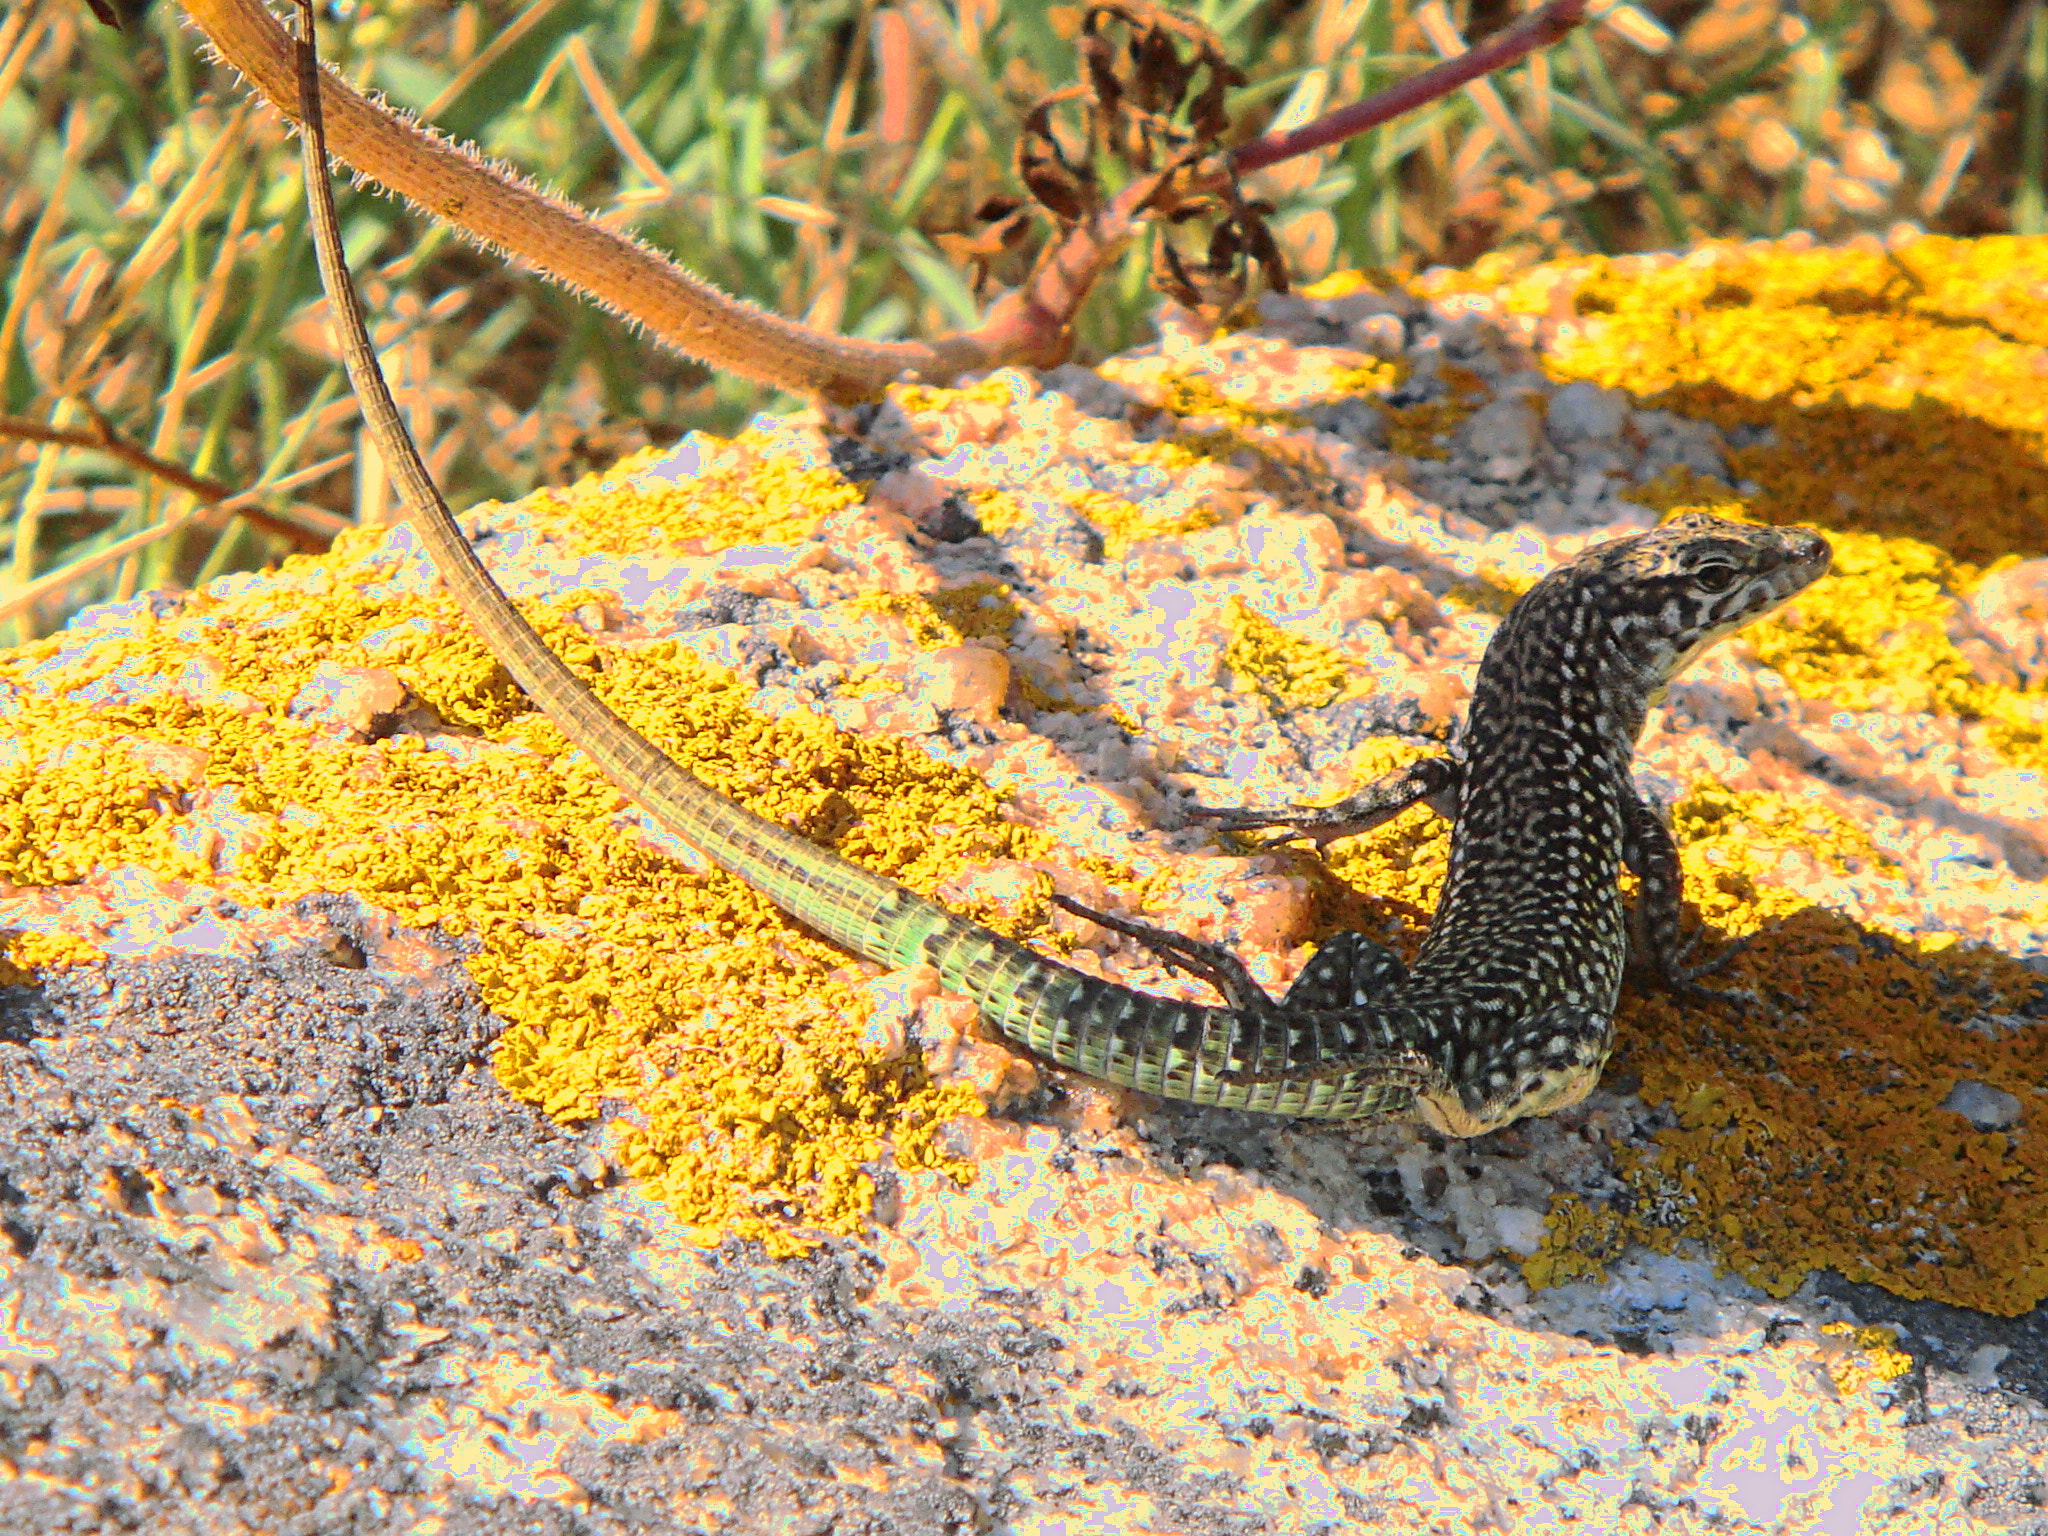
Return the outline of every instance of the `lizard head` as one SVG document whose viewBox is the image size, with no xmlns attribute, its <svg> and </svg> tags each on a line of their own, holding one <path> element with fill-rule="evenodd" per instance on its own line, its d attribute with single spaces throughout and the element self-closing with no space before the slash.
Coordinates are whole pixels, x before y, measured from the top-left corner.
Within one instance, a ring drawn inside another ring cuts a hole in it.
<svg viewBox="0 0 2048 1536">
<path fill-rule="evenodd" d="M 1595 547 L 1566 569 L 1590 588 L 1622 651 L 1638 668 L 1654 703 L 1667 685 L 1711 644 L 1772 611 L 1827 572 L 1832 552 L 1825 539 L 1810 530 L 1741 524 L 1702 513 L 1687 513 L 1649 532 Z"/>
</svg>

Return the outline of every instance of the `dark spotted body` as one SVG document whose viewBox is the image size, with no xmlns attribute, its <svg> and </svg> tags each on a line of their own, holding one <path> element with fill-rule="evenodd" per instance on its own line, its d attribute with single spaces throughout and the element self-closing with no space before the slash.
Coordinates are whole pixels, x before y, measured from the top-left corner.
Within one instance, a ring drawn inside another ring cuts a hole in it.
<svg viewBox="0 0 2048 1536">
<path fill-rule="evenodd" d="M 449 514 L 416 505 L 422 542 L 495 654 L 571 740 L 666 827 L 828 940 L 886 966 L 932 965 L 944 986 L 975 1001 L 986 1026 L 1063 1066 L 1166 1097 L 1254 1111 L 1342 1119 L 1416 1118 L 1463 1136 L 1574 1102 L 1590 1090 L 1605 1059 L 1629 936 L 1616 881 L 1625 861 L 1643 881 L 1635 928 L 1646 956 L 1670 986 L 1691 991 L 1690 940 L 1680 939 L 1677 859 L 1668 831 L 1633 792 L 1628 768 L 1646 711 L 1680 669 L 1708 644 L 1779 605 L 1825 571 L 1830 552 L 1816 535 L 1693 516 L 1592 550 L 1545 578 L 1509 613 L 1482 662 L 1466 729 L 1454 756 L 1424 760 L 1326 811 L 1209 813 L 1227 826 L 1280 826 L 1319 841 L 1372 828 L 1419 800 L 1456 820 L 1445 894 L 1413 970 L 1359 934 L 1340 934 L 1320 948 L 1283 1000 L 1271 999 L 1227 951 L 1105 914 L 1089 913 L 1218 988 L 1222 1007 L 1154 997 L 1075 971 L 756 815 L 700 783 L 607 708 L 522 619 L 479 562 Z"/>
<path fill-rule="evenodd" d="M 1639 933 L 1647 958 L 1674 989 L 1696 991 L 1679 922 L 1677 854 L 1666 827 L 1633 789 L 1631 759 L 1647 713 L 1679 671 L 1714 641 L 1775 608 L 1826 571 L 1828 546 L 1807 531 L 1753 527 L 1695 514 L 1648 533 L 1599 546 L 1544 578 L 1516 604 L 1485 652 L 1456 758 L 1426 761 L 1330 810 L 1304 814 L 1216 813 L 1231 826 L 1282 825 L 1321 840 L 1367 829 L 1421 798 L 1456 818 L 1444 895 L 1411 972 L 1384 954 L 1342 999 L 1297 987 L 1284 1006 L 1336 1011 L 1319 1026 L 1326 1043 L 1320 1065 L 1296 1040 L 1283 1064 L 1249 1074 L 1264 1082 L 1320 1078 L 1343 1067 L 1347 1046 L 1327 1046 L 1330 1035 L 1358 1034 L 1368 1011 L 1398 1020 L 1398 1042 L 1424 1064 L 1409 1089 L 1415 1115 L 1452 1134 L 1469 1135 L 1576 1101 L 1589 1091 L 1606 1059 L 1630 935 L 1617 880 L 1624 862 L 1642 878 Z M 1364 1054 L 1385 1052 L 1392 1036 L 1358 1040 Z"/>
</svg>

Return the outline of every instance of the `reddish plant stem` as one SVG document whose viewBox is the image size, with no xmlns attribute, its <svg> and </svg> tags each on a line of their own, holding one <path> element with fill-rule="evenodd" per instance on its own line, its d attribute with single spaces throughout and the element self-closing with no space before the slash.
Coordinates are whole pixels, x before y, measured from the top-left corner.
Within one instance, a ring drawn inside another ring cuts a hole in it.
<svg viewBox="0 0 2048 1536">
<path fill-rule="evenodd" d="M 1584 22 L 1588 0 L 1552 0 L 1546 5 L 1456 57 L 1359 102 L 1343 107 L 1298 128 L 1268 135 L 1237 148 L 1228 157 L 1233 171 L 1245 174 L 1335 144 L 1398 117 L 1561 39 Z"/>
</svg>

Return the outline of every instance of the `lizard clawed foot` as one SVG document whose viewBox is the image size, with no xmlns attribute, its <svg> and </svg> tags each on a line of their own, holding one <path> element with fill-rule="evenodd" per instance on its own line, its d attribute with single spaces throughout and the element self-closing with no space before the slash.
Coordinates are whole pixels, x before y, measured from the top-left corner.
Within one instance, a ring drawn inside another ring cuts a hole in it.
<svg viewBox="0 0 2048 1536">
<path fill-rule="evenodd" d="M 1240 1012 L 1254 1013 L 1272 1006 L 1272 999 L 1236 957 L 1220 947 L 1139 922 L 1094 909 L 1056 892 L 1050 899 L 1060 908 L 1141 943 L 1170 967 L 1209 983 L 1224 1000 L 1227 1006 Z"/>
<path fill-rule="evenodd" d="M 1753 990 L 1746 988 L 1721 989 L 1698 986 L 1698 979 L 1719 972 L 1748 947 L 1750 939 L 1745 937 L 1734 940 L 1714 957 L 1698 965 L 1684 964 L 1699 946 L 1703 929 L 1694 928 L 1672 954 L 1658 958 L 1657 970 L 1664 985 L 1674 996 L 1696 1003 L 1717 1003 L 1733 1007 L 1762 1006 L 1762 998 Z"/>
<path fill-rule="evenodd" d="M 1298 841 L 1310 842 L 1320 849 L 1337 840 L 1353 834 L 1352 818 L 1339 815 L 1341 808 L 1294 807 L 1263 811 L 1240 808 L 1213 807 L 1198 804 L 1187 807 L 1185 814 L 1191 821 L 1213 825 L 1224 831 L 1239 832 L 1279 830 L 1281 834 L 1260 846 L 1275 847 Z"/>
<path fill-rule="evenodd" d="M 1278 828 L 1285 834 L 1269 845 L 1306 839 L 1320 848 L 1336 840 L 1368 832 L 1386 823 L 1417 802 L 1426 803 L 1447 819 L 1455 819 L 1463 765 L 1446 758 L 1424 758 L 1383 777 L 1340 802 L 1325 806 L 1299 806 L 1269 810 L 1191 806 L 1187 812 L 1189 819 L 1237 832 Z"/>
</svg>

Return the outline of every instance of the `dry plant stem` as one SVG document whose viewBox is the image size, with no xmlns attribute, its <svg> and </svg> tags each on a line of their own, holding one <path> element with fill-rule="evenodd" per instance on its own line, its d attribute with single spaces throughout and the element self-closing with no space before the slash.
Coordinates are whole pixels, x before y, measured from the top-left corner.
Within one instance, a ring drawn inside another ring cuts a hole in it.
<svg viewBox="0 0 2048 1536">
<path fill-rule="evenodd" d="M 2037 12 L 2041 9 L 2042 0 L 2027 0 L 2010 13 L 2007 24 L 1981 76 L 1970 113 L 1962 125 L 1946 142 L 1935 170 L 1920 195 L 1919 204 L 1923 217 L 1932 218 L 1942 210 L 1974 153 L 1989 108 L 2020 61 Z"/>
<path fill-rule="evenodd" d="M 848 402 L 873 396 L 900 375 L 943 377 L 994 363 L 970 337 L 928 343 L 882 343 L 843 339 L 809 330 L 721 292 L 638 242 L 604 227 L 580 210 L 486 163 L 482 158 L 369 100 L 324 69 L 321 95 L 333 151 L 359 171 L 478 241 L 593 297 L 686 354 L 755 382 Z M 296 121 L 298 100 L 291 41 L 259 0 L 185 0 L 185 8 L 227 63 L 247 77 L 277 110 Z"/>
<path fill-rule="evenodd" d="M 978 328 L 921 342 L 879 343 L 836 337 L 783 319 L 724 292 L 583 212 L 365 97 L 323 69 L 321 94 L 333 152 L 357 170 L 475 240 L 590 296 L 688 356 L 756 382 L 845 404 L 872 398 L 899 377 L 945 383 L 964 373 L 1015 363 L 1051 367 L 1067 358 L 1078 306 L 1133 234 L 1159 184 L 1144 177 L 1067 233 L 1026 283 L 993 305 Z M 1587 0 L 1551 0 L 1547 5 L 1456 59 L 1302 127 L 1241 146 L 1221 165 L 1186 173 L 1182 191 L 1212 190 L 1230 177 L 1331 145 L 1418 107 L 1563 36 L 1583 21 Z M 279 112 L 296 121 L 299 96 L 292 42 L 259 0 L 181 0 L 223 59 L 246 76 Z"/>
<path fill-rule="evenodd" d="M 25 418 L 0 415 L 0 438 L 55 444 L 101 452 L 141 470 L 208 503 L 220 503 L 253 526 L 286 539 L 302 552 L 321 553 L 331 546 L 331 536 L 274 513 L 244 504 L 247 495 L 219 481 L 196 475 L 115 434 L 105 425 L 93 430 L 55 427 Z"/>
<path fill-rule="evenodd" d="M 8 619 L 77 584 L 210 514 L 246 514 L 247 504 L 256 496 L 285 491 L 319 478 L 352 461 L 354 454 L 344 454 L 316 463 L 261 488 L 236 495 L 225 502 L 202 504 L 157 522 L 88 555 L 50 571 L 0 597 L 0 620 Z"/>
</svg>

